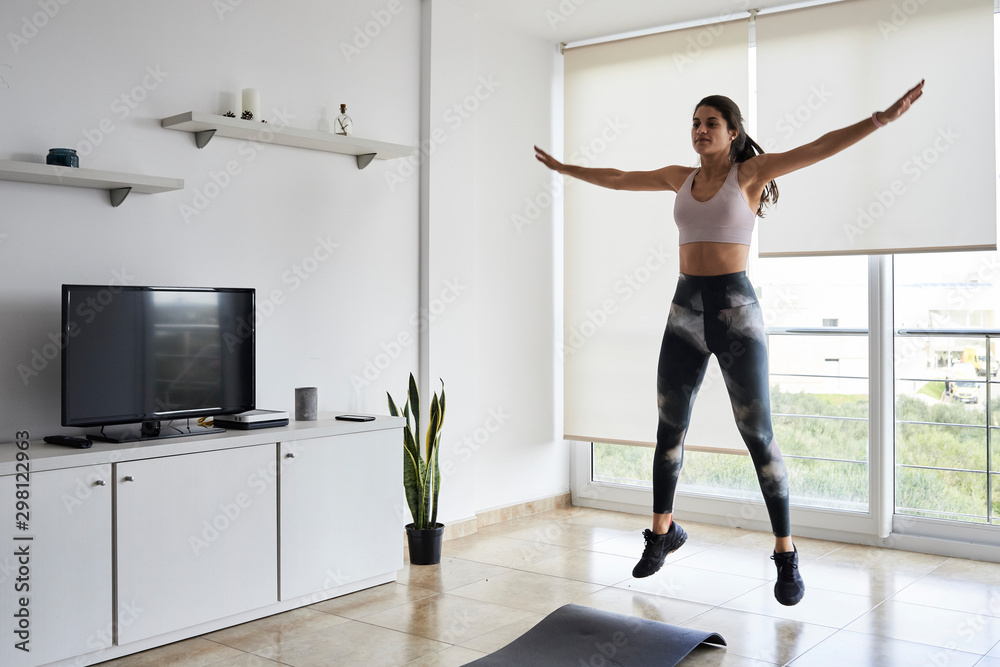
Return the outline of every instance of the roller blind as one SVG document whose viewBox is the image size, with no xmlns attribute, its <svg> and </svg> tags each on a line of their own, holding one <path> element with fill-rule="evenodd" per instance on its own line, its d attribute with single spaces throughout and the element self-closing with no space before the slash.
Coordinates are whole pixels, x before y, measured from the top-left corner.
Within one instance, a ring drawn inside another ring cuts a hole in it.
<svg viewBox="0 0 1000 667">
<path fill-rule="evenodd" d="M 656 428 L 656 368 L 660 341 L 679 270 L 677 231 L 672 218 L 673 193 L 616 192 L 567 178 L 564 192 L 565 244 L 565 275 L 564 316 L 565 438 L 588 441 L 654 444 Z M 698 160 L 689 140 L 694 104 L 709 94 L 726 94 L 745 110 L 748 98 L 748 23 L 743 20 L 566 50 L 564 68 L 565 114 L 565 161 L 576 164 L 644 171 L 672 164 L 696 166 Z M 714 357 L 694 409 L 686 445 L 745 450 L 735 425 L 721 373 Z"/>
<path fill-rule="evenodd" d="M 760 224 L 760 256 L 885 253 L 996 249 L 997 227 L 993 0 L 859 0 L 763 16 L 757 18 L 758 130 L 764 150 L 783 151 L 812 140 L 826 132 L 859 121 L 875 110 L 884 109 L 922 78 L 926 78 L 925 95 L 899 120 L 835 157 L 779 179 L 780 201 Z"/>
</svg>

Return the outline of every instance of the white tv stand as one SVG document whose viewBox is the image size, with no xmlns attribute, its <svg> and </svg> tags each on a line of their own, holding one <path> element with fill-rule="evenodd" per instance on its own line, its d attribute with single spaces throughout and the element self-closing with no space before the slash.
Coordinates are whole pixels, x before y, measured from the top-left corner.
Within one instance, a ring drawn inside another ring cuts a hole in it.
<svg viewBox="0 0 1000 667">
<path fill-rule="evenodd" d="M 336 421 L 331 413 L 314 422 L 291 422 L 288 426 L 127 444 L 94 443 L 91 449 L 75 449 L 32 440 L 27 447 L 30 477 L 19 467 L 17 443 L 0 444 L 0 665 L 7 667 L 89 665 L 395 580 L 403 563 L 402 418 L 380 417 L 371 422 Z M 26 637 L 29 653 L 16 647 Z"/>
</svg>

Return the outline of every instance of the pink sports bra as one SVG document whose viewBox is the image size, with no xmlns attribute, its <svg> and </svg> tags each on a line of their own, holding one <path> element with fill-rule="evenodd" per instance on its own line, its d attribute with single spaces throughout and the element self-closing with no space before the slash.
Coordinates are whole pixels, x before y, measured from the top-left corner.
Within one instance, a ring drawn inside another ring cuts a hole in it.
<svg viewBox="0 0 1000 667">
<path fill-rule="evenodd" d="M 695 170 L 689 175 L 676 195 L 673 213 L 679 232 L 679 241 L 681 245 L 694 242 L 738 243 L 749 246 L 756 218 L 738 184 L 738 163 L 733 165 L 722 187 L 711 199 L 705 202 L 700 202 L 694 199 L 691 192 L 694 177 L 700 170 Z"/>
</svg>

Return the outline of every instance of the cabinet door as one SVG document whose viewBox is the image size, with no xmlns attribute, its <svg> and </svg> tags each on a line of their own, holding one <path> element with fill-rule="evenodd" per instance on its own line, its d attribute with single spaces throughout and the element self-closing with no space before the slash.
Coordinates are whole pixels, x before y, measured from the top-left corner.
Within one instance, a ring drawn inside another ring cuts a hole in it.
<svg viewBox="0 0 1000 667">
<path fill-rule="evenodd" d="M 105 465 L 32 473 L 29 478 L 17 475 L 0 477 L 0 638 L 0 664 L 12 667 L 34 666 L 110 647 L 112 624 L 112 506 L 111 465 Z M 29 652 L 19 650 L 16 645 L 25 640 Z"/>
<path fill-rule="evenodd" d="M 404 511 L 402 484 L 402 430 L 392 429 L 282 443 L 280 447 L 280 505 L 281 599 L 286 600 L 392 572 L 402 568 Z"/>
<path fill-rule="evenodd" d="M 276 446 L 272 444 L 115 464 L 115 482 L 117 486 L 116 531 L 118 604 L 118 640 L 121 645 L 277 602 L 277 504 Z"/>
</svg>

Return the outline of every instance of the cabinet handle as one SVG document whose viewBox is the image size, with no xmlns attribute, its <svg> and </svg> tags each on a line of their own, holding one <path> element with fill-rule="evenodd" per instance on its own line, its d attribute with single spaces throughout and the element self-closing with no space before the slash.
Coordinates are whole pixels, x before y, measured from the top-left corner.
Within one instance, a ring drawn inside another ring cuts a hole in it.
<svg viewBox="0 0 1000 667">
<path fill-rule="evenodd" d="M 99 479 L 94 482 L 94 486 L 105 486 L 106 484 L 105 480 L 103 480 Z"/>
<path fill-rule="evenodd" d="M 286 453 L 286 458 L 295 458 L 295 454 L 293 453 L 288 453 L 287 455 Z"/>
<path fill-rule="evenodd" d="M 126 475 L 128 476 L 124 476 L 122 481 L 125 482 L 132 482 L 134 481 L 134 477 L 130 475 Z"/>
</svg>

